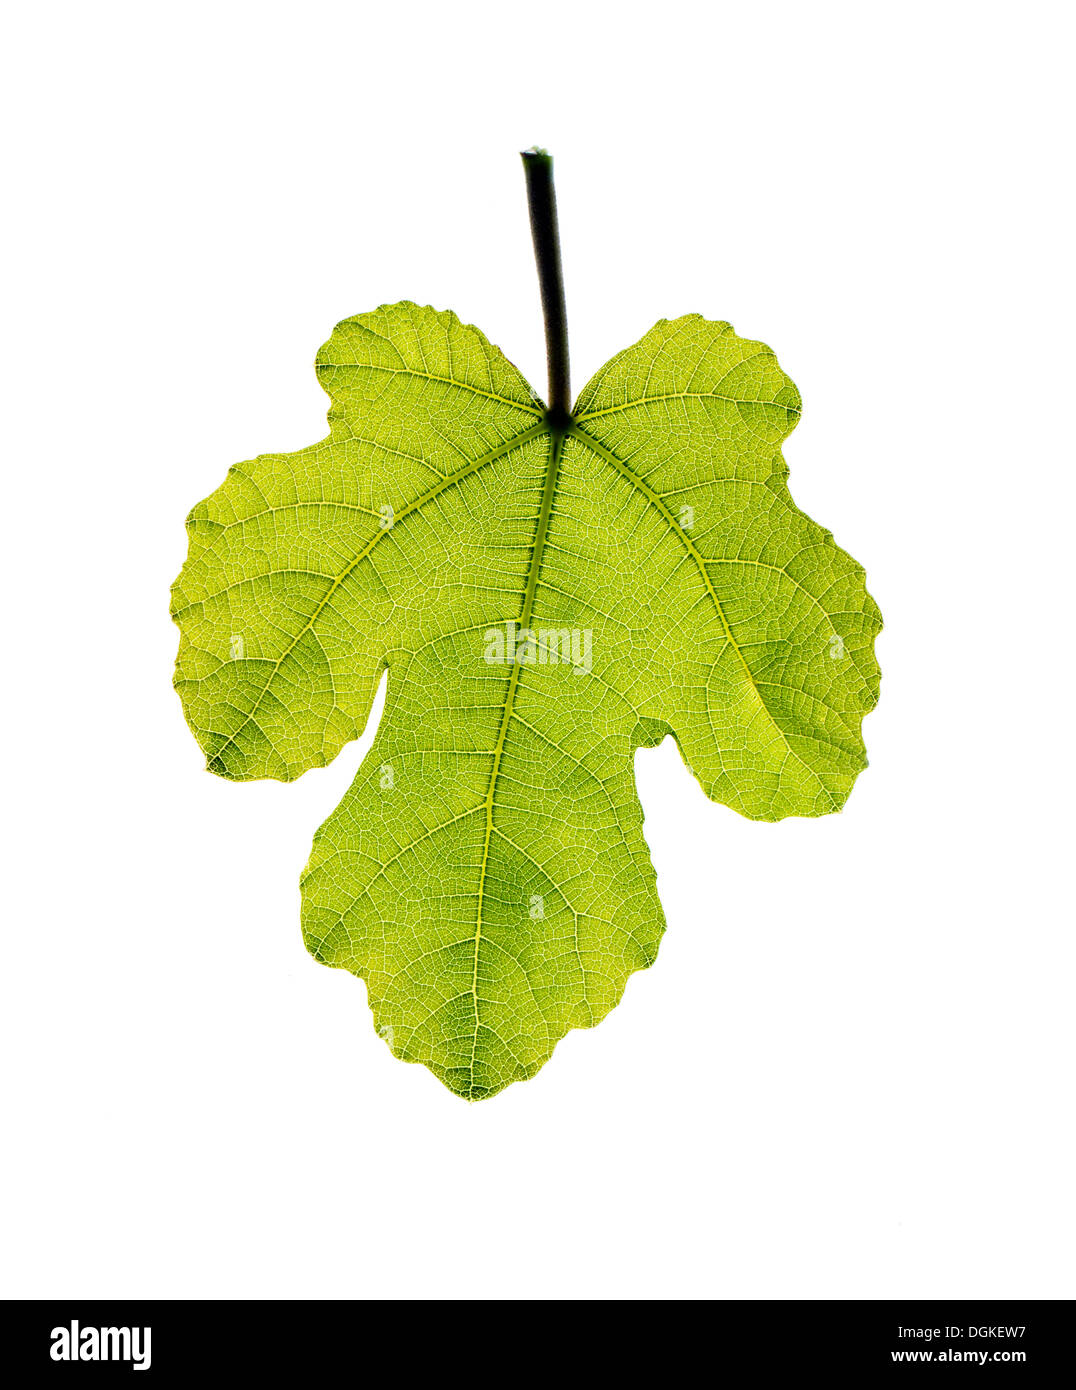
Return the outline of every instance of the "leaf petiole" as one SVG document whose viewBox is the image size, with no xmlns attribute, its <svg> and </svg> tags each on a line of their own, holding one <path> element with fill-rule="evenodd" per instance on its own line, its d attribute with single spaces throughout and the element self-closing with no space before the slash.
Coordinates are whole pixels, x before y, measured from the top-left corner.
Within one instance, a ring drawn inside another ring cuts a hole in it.
<svg viewBox="0 0 1076 1390">
<path fill-rule="evenodd" d="M 535 147 L 521 153 L 525 172 L 532 235 L 538 272 L 545 327 L 549 381 L 548 422 L 554 430 L 566 430 L 571 423 L 570 376 L 566 308 L 551 154 Z"/>
</svg>

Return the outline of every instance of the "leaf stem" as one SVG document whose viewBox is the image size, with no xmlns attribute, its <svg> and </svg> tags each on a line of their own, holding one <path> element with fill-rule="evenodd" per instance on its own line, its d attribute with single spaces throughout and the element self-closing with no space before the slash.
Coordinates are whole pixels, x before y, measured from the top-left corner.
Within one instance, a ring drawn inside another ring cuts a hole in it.
<svg viewBox="0 0 1076 1390">
<path fill-rule="evenodd" d="M 548 420 L 553 429 L 566 429 L 571 423 L 571 405 L 567 322 L 556 203 L 551 156 L 544 150 L 535 147 L 522 153 L 526 181 L 531 227 L 544 316 L 549 382 Z"/>
</svg>

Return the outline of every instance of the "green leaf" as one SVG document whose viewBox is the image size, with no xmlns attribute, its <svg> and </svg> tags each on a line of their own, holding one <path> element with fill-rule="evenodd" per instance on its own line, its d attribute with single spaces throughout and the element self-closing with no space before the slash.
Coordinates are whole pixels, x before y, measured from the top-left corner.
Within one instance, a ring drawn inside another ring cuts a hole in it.
<svg viewBox="0 0 1076 1390">
<path fill-rule="evenodd" d="M 477 1100 L 536 1073 L 567 1030 L 595 1025 L 618 1002 L 630 973 L 653 963 L 664 927 L 634 783 L 633 751 L 670 733 L 709 797 L 760 821 L 838 811 L 865 763 L 859 725 L 878 697 L 873 639 L 881 624 L 860 567 L 790 501 L 779 444 L 799 420 L 800 397 L 768 348 L 696 315 L 662 323 L 600 370 L 582 392 L 567 431 L 552 429 L 530 386 L 497 349 L 452 314 L 402 303 L 342 322 L 318 357 L 318 375 L 331 400 L 329 437 L 303 451 L 245 462 L 189 517 L 190 555 L 174 589 L 173 612 L 182 634 L 175 682 L 211 770 L 230 778 L 291 778 L 327 762 L 363 729 L 382 670 L 389 668 L 387 704 L 375 741 L 344 800 L 318 832 L 302 883 L 304 939 L 317 959 L 365 978 L 376 1024 L 398 1057 L 426 1064 L 453 1092 Z"/>
</svg>

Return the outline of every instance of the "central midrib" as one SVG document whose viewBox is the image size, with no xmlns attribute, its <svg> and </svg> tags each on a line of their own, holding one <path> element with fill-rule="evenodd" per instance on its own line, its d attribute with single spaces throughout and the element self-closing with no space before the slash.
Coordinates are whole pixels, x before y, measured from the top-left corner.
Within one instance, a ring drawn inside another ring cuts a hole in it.
<svg viewBox="0 0 1076 1390">
<path fill-rule="evenodd" d="M 518 624 L 520 629 L 529 628 L 565 441 L 570 435 L 607 463 L 612 465 L 642 491 L 663 515 L 673 532 L 685 539 L 681 528 L 676 527 L 662 499 L 613 453 L 579 427 L 573 419 L 565 430 L 550 430 L 550 455 L 545 476 L 537 526 L 529 563 L 521 613 Z M 496 789 L 509 726 L 522 672 L 522 664 L 513 660 L 492 763 L 488 791 L 484 802 L 485 828 L 478 886 L 476 922 L 474 935 L 471 990 L 474 1010 L 474 1024 L 469 1072 L 469 1093 L 474 1093 L 474 1074 L 480 1018 L 478 991 L 478 967 L 482 934 L 484 899 L 490 846 L 494 829 L 494 809 Z M 700 556 L 688 538 L 687 548 L 697 562 L 729 641 L 743 665 L 760 703 L 784 740 L 789 753 L 799 761 L 758 690 L 753 675 L 735 639 Z M 815 773 L 816 778 L 833 800 L 832 796 Z"/>
<path fill-rule="evenodd" d="M 496 788 L 509 725 L 522 671 L 521 663 L 513 659 L 493 759 L 488 790 L 484 805 L 486 824 L 480 868 L 471 988 L 474 1010 L 474 1028 L 469 1069 L 470 1079 L 469 1091 L 474 1091 L 474 1073 L 480 1018 L 478 991 L 478 965 L 482 932 L 484 896 L 490 846 L 494 827 L 493 812 Z M 550 454 L 544 481 L 536 531 L 529 563 L 521 613 L 518 623 L 520 630 L 529 627 L 556 488 L 566 432 L 561 430 L 550 430 Z"/>
</svg>

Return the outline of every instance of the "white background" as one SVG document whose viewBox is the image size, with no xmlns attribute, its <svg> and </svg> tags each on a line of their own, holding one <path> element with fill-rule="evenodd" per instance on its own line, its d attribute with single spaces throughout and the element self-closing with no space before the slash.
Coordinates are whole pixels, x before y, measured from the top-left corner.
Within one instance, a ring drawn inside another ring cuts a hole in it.
<svg viewBox="0 0 1076 1390">
<path fill-rule="evenodd" d="M 4 888 L 0 1292 L 17 1296 L 715 1297 L 1074 1296 L 1072 842 L 1072 523 L 1071 40 L 1066 6 L 1042 4 L 479 4 L 24 5 L 9 21 L 2 83 L 6 128 L 4 636 Z M 236 461 L 320 439 L 326 406 L 311 361 L 337 319 L 404 297 L 454 310 L 483 329 L 544 393 L 544 354 L 518 150 L 537 141 L 555 153 L 576 385 L 660 318 L 697 310 L 771 344 L 804 395 L 805 416 L 786 448 L 795 499 L 863 563 L 884 615 L 882 703 L 864 725 L 871 762 L 841 816 L 759 825 L 706 801 L 670 745 L 638 756 L 638 779 L 669 929 L 657 961 L 598 1030 L 570 1034 L 538 1077 L 478 1106 L 459 1101 L 421 1067 L 400 1064 L 373 1032 L 361 982 L 315 964 L 300 940 L 298 880 L 315 829 L 343 795 L 363 748 L 292 784 L 231 784 L 208 775 L 172 689 L 168 588 L 185 556 L 184 517 Z"/>
</svg>

